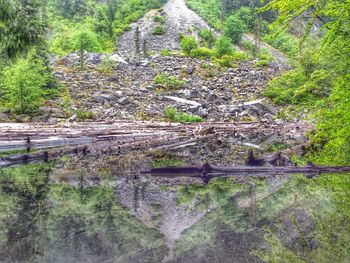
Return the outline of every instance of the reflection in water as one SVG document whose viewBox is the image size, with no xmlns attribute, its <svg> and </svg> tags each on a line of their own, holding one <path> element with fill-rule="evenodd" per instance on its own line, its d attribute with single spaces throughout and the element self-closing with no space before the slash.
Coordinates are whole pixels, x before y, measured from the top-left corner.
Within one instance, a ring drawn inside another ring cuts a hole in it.
<svg viewBox="0 0 350 263">
<path fill-rule="evenodd" d="M 283 259 L 290 259 L 285 262 L 326 262 L 329 258 L 335 262 L 348 262 L 350 224 L 349 220 L 350 180 L 348 175 L 325 175 L 309 181 L 302 176 L 267 178 L 263 180 L 255 178 L 217 178 L 204 185 L 199 179 L 187 178 L 166 179 L 162 178 L 152 178 L 140 174 L 140 170 L 147 170 L 153 165 L 162 166 L 162 162 L 168 163 L 178 163 L 185 159 L 187 164 L 202 161 L 204 149 L 212 164 L 218 156 L 228 156 L 228 146 L 214 146 L 215 154 L 208 154 L 208 147 L 177 150 L 175 161 L 166 154 L 157 152 L 150 156 L 138 155 L 92 160 L 67 159 L 44 165 L 34 164 L 23 167 L 1 170 L 0 212 L 0 262 L 209 262 L 279 262 Z M 234 158 L 221 158 L 220 164 L 225 164 L 225 160 L 230 160 L 228 164 L 235 163 Z M 235 147 L 235 153 L 245 150 Z"/>
</svg>

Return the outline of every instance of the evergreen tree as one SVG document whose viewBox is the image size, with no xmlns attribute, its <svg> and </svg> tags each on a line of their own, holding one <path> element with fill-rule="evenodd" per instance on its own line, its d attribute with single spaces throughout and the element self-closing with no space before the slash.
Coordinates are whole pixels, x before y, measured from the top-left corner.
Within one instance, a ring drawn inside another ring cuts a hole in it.
<svg viewBox="0 0 350 263">
<path fill-rule="evenodd" d="M 25 53 L 33 46 L 38 46 L 42 50 L 45 46 L 45 37 L 47 26 L 47 18 L 42 0 L 33 0 L 29 1 L 23 0 L 6 1 L 2 0 L 0 3 L 0 9 L 5 11 L 0 14 L 0 51 L 6 61 L 13 58 L 18 54 Z"/>
<path fill-rule="evenodd" d="M 137 26 L 135 30 L 134 40 L 135 48 L 135 53 L 139 61 L 140 57 L 140 33 L 139 26 Z"/>
</svg>

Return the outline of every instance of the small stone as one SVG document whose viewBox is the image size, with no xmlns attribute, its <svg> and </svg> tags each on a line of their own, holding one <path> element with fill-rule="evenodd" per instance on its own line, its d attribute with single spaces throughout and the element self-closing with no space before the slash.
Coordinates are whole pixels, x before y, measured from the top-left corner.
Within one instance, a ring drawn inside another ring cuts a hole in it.
<svg viewBox="0 0 350 263">
<path fill-rule="evenodd" d="M 117 102 L 122 105 L 126 105 L 130 103 L 129 99 L 127 98 L 129 97 L 123 97 L 121 98 L 117 101 Z"/>
</svg>

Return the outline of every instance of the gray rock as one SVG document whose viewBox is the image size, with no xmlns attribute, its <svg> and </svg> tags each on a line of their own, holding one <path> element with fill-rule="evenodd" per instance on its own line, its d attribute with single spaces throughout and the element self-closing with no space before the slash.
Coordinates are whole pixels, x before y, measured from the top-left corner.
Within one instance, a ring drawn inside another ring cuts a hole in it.
<svg viewBox="0 0 350 263">
<path fill-rule="evenodd" d="M 118 90 L 118 91 L 115 92 L 115 96 L 118 98 L 121 98 L 123 95 L 123 91 Z"/>
<path fill-rule="evenodd" d="M 50 118 L 47 120 L 47 124 L 52 125 L 54 125 L 58 123 L 59 121 L 59 119 L 57 118 Z"/>
<path fill-rule="evenodd" d="M 94 101 L 99 103 L 110 102 L 116 101 L 117 97 L 113 95 L 105 93 L 97 92 L 92 96 L 92 97 Z"/>
<path fill-rule="evenodd" d="M 74 115 L 70 117 L 67 121 L 69 122 L 73 122 L 77 120 L 77 114 L 74 114 Z"/>
<path fill-rule="evenodd" d="M 190 66 L 186 68 L 185 71 L 188 75 L 192 75 L 194 73 L 195 67 L 194 66 Z"/>
<path fill-rule="evenodd" d="M 127 98 L 129 97 L 123 97 L 117 100 L 119 101 L 116 101 L 120 104 L 125 106 L 126 105 L 130 103 L 129 99 Z"/>
</svg>

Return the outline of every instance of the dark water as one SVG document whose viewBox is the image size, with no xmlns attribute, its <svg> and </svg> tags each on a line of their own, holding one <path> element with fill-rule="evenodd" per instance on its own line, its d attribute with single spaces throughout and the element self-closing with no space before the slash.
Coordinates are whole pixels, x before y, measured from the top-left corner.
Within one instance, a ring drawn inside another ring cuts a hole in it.
<svg viewBox="0 0 350 263">
<path fill-rule="evenodd" d="M 349 262 L 350 210 L 350 175 L 325 175 L 309 180 L 303 176 L 254 178 L 242 177 L 213 179 L 207 185 L 197 179 L 181 178 L 173 179 L 153 178 L 139 173 L 152 167 L 200 163 L 205 160 L 220 165 L 242 164 L 248 148 L 242 144 L 231 144 L 225 139 L 198 146 L 190 146 L 165 152 L 160 150 L 145 154 L 134 154 L 112 157 L 101 157 L 92 159 L 66 158 L 47 164 L 32 164 L 22 167 L 1 170 L 0 213 L 0 262 L 197 262 Z M 259 140 L 257 144 L 262 145 L 265 140 Z"/>
</svg>

